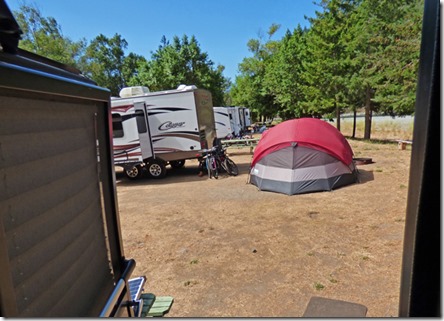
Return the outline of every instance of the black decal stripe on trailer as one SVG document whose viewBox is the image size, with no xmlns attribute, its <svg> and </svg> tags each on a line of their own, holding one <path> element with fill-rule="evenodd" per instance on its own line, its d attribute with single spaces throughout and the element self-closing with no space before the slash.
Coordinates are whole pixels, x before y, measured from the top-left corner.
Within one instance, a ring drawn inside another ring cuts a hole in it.
<svg viewBox="0 0 444 321">
<path fill-rule="evenodd" d="M 134 155 L 137 154 L 133 151 L 135 151 L 139 149 L 139 151 L 136 153 L 142 155 L 139 147 L 134 147 L 136 148 L 126 149 L 114 150 L 114 157 L 122 157 L 119 155 L 130 155 L 130 154 Z"/>
<path fill-rule="evenodd" d="M 153 141 L 153 142 L 161 139 L 169 137 L 173 137 L 184 138 L 194 140 L 198 142 L 200 142 L 200 137 L 198 134 L 191 132 L 176 132 L 174 133 L 167 133 L 160 135 L 156 135 L 152 137 Z"/>
<path fill-rule="evenodd" d="M 148 108 L 148 116 L 167 113 L 177 111 L 190 111 L 192 110 L 188 108 L 174 107 L 159 107 L 157 108 Z"/>
<path fill-rule="evenodd" d="M 120 116 L 122 117 L 122 121 L 124 121 L 128 120 L 132 118 L 134 118 L 138 116 L 137 114 L 133 113 L 134 114 L 124 115 Z"/>
<path fill-rule="evenodd" d="M 152 116 L 160 114 L 165 114 L 170 112 L 148 112 L 148 116 Z"/>
<path fill-rule="evenodd" d="M 122 162 L 121 158 L 125 157 L 125 161 L 131 160 L 135 160 L 137 161 L 140 159 L 137 157 L 142 156 L 142 153 L 140 152 L 134 152 L 132 153 L 127 153 L 115 154 L 114 157 L 116 162 Z"/>
<path fill-rule="evenodd" d="M 182 150 L 172 148 L 168 148 L 164 147 L 166 148 L 154 148 L 154 151 L 158 153 L 173 152 L 179 152 Z"/>
<path fill-rule="evenodd" d="M 155 137 L 160 136 L 175 134 L 183 134 L 193 136 L 199 136 L 199 133 L 195 131 L 173 131 L 175 132 L 164 133 L 160 135 L 155 135 L 157 136 Z"/>
<path fill-rule="evenodd" d="M 191 110 L 191 109 L 183 107 L 158 107 L 154 108 L 149 108 L 150 111 L 157 111 L 161 110 L 172 111 L 187 111 Z M 150 107 L 153 105 L 146 105 Z"/>
</svg>

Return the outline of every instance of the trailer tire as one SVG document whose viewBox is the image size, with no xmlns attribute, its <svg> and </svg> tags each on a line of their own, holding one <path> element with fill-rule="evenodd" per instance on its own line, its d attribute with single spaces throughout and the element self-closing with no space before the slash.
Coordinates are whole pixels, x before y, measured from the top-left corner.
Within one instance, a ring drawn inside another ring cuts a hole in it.
<svg viewBox="0 0 444 321">
<path fill-rule="evenodd" d="M 170 161 L 169 163 L 172 168 L 182 168 L 184 166 L 185 162 L 185 160 L 178 160 L 174 161 Z"/>
<path fill-rule="evenodd" d="M 140 178 L 142 175 L 142 166 L 138 165 L 135 165 L 135 166 L 128 170 L 129 169 L 124 169 L 124 174 L 125 172 L 126 177 L 132 180 L 134 180 Z"/>
<path fill-rule="evenodd" d="M 146 166 L 149 176 L 155 179 L 159 179 L 165 177 L 166 173 L 166 166 L 164 161 L 157 159 L 151 159 Z"/>
</svg>

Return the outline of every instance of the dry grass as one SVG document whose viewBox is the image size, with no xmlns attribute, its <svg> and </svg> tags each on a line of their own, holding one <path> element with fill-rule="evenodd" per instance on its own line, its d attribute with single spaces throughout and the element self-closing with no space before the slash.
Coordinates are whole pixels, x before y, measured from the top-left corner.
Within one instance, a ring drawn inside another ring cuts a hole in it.
<svg viewBox="0 0 444 321">
<path fill-rule="evenodd" d="M 409 121 L 404 121 L 394 120 L 389 118 L 384 120 L 378 121 L 374 121 L 372 124 L 372 130 L 371 137 L 372 139 L 389 140 L 395 140 L 399 139 L 406 140 L 412 140 L 413 136 L 413 120 Z M 353 121 L 352 117 L 347 119 L 341 119 L 341 131 L 344 136 L 351 137 L 353 129 Z M 365 126 L 363 118 L 358 118 L 356 125 L 356 131 L 355 138 L 364 138 L 364 130 Z"/>
</svg>

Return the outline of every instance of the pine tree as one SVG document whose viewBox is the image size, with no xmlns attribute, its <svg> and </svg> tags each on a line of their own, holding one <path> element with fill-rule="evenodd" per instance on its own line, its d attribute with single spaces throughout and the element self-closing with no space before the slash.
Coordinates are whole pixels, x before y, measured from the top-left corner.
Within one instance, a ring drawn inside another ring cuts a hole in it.
<svg viewBox="0 0 444 321">
<path fill-rule="evenodd" d="M 320 115 L 326 115 L 335 116 L 337 120 L 337 127 L 340 131 L 340 117 L 342 110 L 348 106 L 348 62 L 346 36 L 349 26 L 349 18 L 356 6 L 356 2 L 352 0 L 324 0 L 319 4 L 323 8 L 323 12 L 316 11 L 316 18 L 309 19 L 311 23 L 311 27 L 307 35 L 307 60 L 305 64 L 307 84 L 306 91 L 307 98 L 305 102 L 306 108 L 312 113 L 316 113 Z"/>
</svg>

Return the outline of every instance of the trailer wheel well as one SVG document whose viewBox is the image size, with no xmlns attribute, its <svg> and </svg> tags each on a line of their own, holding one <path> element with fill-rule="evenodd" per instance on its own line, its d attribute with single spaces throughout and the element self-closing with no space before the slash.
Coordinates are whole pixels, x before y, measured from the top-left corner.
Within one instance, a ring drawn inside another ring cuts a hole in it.
<svg viewBox="0 0 444 321">
<path fill-rule="evenodd" d="M 169 163 L 172 168 L 182 168 L 185 164 L 185 159 L 181 160 L 177 160 L 171 161 Z"/>
</svg>

